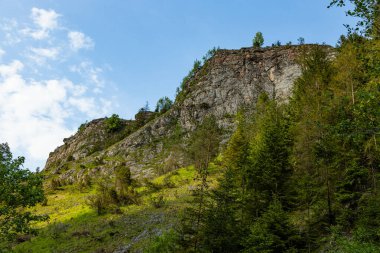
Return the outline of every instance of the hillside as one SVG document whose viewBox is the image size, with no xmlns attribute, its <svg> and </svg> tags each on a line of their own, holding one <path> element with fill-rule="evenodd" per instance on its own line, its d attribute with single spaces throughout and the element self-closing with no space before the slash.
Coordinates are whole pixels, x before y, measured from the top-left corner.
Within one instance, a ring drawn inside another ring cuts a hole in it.
<svg viewBox="0 0 380 253">
<path fill-rule="evenodd" d="M 51 220 L 34 223 L 34 227 L 39 229 L 39 236 L 20 236 L 11 247 L 17 252 L 256 252 L 378 252 L 380 248 L 378 233 L 380 212 L 378 188 L 380 108 L 378 104 L 380 97 L 378 64 L 380 57 L 379 43 L 356 35 L 343 37 L 338 48 L 316 45 L 289 46 L 266 48 L 245 48 L 238 50 L 216 50 L 202 62 L 196 62 L 182 84 L 172 107 L 165 112 L 140 110 L 134 120 L 126 121 L 115 116 L 92 121 L 80 126 L 76 134 L 65 140 L 65 144 L 51 153 L 43 171 L 47 201 L 28 210 L 40 215 L 48 214 Z"/>
<path fill-rule="evenodd" d="M 48 177 L 57 178 L 64 184 L 80 181 L 88 173 L 92 178 L 99 174 L 111 175 L 116 163 L 125 163 L 131 170 L 134 177 L 154 177 L 162 171 L 168 171 L 188 164 L 179 147 L 191 131 L 207 116 L 214 115 L 218 124 L 225 130 L 224 143 L 228 140 L 236 126 L 234 118 L 238 110 L 246 106 L 254 105 L 260 93 L 265 92 L 280 101 L 286 101 L 290 94 L 293 82 L 301 74 L 300 69 L 296 62 L 297 57 L 305 46 L 286 46 L 270 48 L 245 48 L 238 50 L 217 50 L 214 56 L 208 60 L 201 68 L 195 71 L 195 75 L 185 83 L 181 96 L 170 110 L 162 115 L 151 114 L 148 118 L 148 122 L 126 122 L 126 127 L 110 136 L 101 125 L 102 120 L 95 120 L 87 124 L 73 136 L 65 140 L 65 144 L 51 153 L 43 170 Z"/>
<path fill-rule="evenodd" d="M 192 134 L 206 118 L 213 116 L 217 124 L 222 129 L 220 151 L 224 147 L 237 127 L 236 114 L 246 108 L 254 106 L 260 94 L 264 92 L 282 103 L 286 103 L 290 95 L 294 81 L 301 75 L 301 69 L 297 62 L 298 57 L 308 46 L 286 46 L 269 48 L 245 48 L 238 50 L 218 50 L 198 68 L 186 79 L 181 92 L 170 110 L 162 114 L 140 110 L 133 121 L 119 120 L 117 129 L 109 130 L 109 118 L 93 120 L 80 126 L 76 134 L 64 140 L 64 144 L 51 153 L 43 171 L 47 196 L 47 205 L 33 208 L 39 214 L 49 214 L 50 222 L 37 224 L 43 229 L 39 236 L 16 247 L 16 252 L 23 252 L 27 249 L 32 252 L 140 252 L 148 246 L 156 236 L 177 226 L 182 216 L 182 212 L 189 204 L 198 186 L 196 169 L 190 166 L 193 162 L 186 153 Z M 89 206 L 89 200 L 96 195 L 103 178 L 111 178 L 111 185 L 120 166 L 129 167 L 133 180 L 133 195 L 139 199 L 131 205 L 110 206 L 104 215 L 98 216 L 96 210 Z M 210 171 L 209 183 L 213 188 L 222 172 L 217 163 Z"/>
</svg>

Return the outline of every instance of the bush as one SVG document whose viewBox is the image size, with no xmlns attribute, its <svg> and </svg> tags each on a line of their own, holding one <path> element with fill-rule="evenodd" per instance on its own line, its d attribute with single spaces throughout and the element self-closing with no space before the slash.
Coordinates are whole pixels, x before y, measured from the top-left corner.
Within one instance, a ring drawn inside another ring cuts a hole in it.
<svg viewBox="0 0 380 253">
<path fill-rule="evenodd" d="M 60 189 L 60 188 L 62 185 L 59 179 L 57 178 L 52 178 L 49 183 L 47 187 L 49 187 L 47 188 L 53 191 Z"/>
<path fill-rule="evenodd" d="M 163 185 L 167 188 L 174 188 L 176 187 L 175 183 L 171 180 L 171 175 L 166 176 L 163 180 Z"/>
<path fill-rule="evenodd" d="M 54 239 L 58 239 L 63 233 L 66 233 L 69 227 L 69 225 L 61 222 L 57 222 L 59 223 L 53 223 L 49 229 L 49 233 L 50 237 Z"/>
<path fill-rule="evenodd" d="M 121 129 L 123 125 L 122 119 L 120 119 L 119 115 L 115 114 L 111 114 L 113 115 L 109 118 L 106 118 L 105 120 L 105 124 L 107 132 L 115 132 Z"/>
<path fill-rule="evenodd" d="M 136 192 L 135 192 L 133 188 L 129 187 L 124 191 L 119 191 L 121 190 L 114 185 L 110 180 L 103 179 L 97 183 L 97 187 L 96 194 L 90 196 L 87 203 L 89 206 L 97 211 L 98 215 L 104 214 L 108 212 L 117 213 L 121 213 L 119 206 L 123 204 L 138 204 L 139 202 L 138 196 Z"/>
<path fill-rule="evenodd" d="M 150 203 L 153 207 L 158 208 L 160 208 L 164 206 L 166 201 L 165 200 L 163 196 L 161 195 L 157 196 L 154 196 L 150 198 Z"/>
<path fill-rule="evenodd" d="M 148 191 L 153 192 L 155 192 L 161 190 L 163 187 L 162 186 L 151 181 L 145 178 L 144 180 L 144 184 L 148 189 Z"/>
<path fill-rule="evenodd" d="M 180 247 L 178 243 L 179 239 L 179 235 L 173 230 L 169 230 L 161 235 L 156 237 L 153 241 L 149 247 L 144 250 L 145 253 L 158 253 L 177 252 L 182 252 Z"/>
<path fill-rule="evenodd" d="M 116 204 L 119 202 L 117 194 L 115 188 L 110 185 L 108 181 L 103 180 L 98 182 L 96 194 L 89 197 L 88 201 L 88 205 L 92 208 L 96 210 L 98 215 L 101 215 L 105 213 L 109 210 Z"/>
</svg>

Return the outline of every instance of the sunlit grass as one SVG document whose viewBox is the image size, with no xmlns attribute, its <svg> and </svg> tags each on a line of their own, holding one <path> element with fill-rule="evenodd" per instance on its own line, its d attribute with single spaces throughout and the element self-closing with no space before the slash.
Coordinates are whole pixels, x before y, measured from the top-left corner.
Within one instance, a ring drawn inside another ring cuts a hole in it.
<svg viewBox="0 0 380 253">
<path fill-rule="evenodd" d="M 26 242 L 19 244 L 14 248 L 15 252 L 34 252 L 38 253 L 51 252 L 94 252 L 101 249 L 105 252 L 112 252 L 120 246 L 126 246 L 130 244 L 132 248 L 140 248 L 145 246 L 158 234 L 171 228 L 178 220 L 182 209 L 187 205 L 187 201 L 192 198 L 190 189 L 194 188 L 196 171 L 193 166 L 176 170 L 160 176 L 150 181 L 159 188 L 153 191 L 145 186 L 140 186 L 135 189 L 140 196 L 140 203 L 136 205 L 122 206 L 119 214 L 108 213 L 100 216 L 87 205 L 88 197 L 95 193 L 95 187 L 81 191 L 73 186 L 67 186 L 62 189 L 51 192 L 47 195 L 48 201 L 46 206 L 37 206 L 32 209 L 35 213 L 49 215 L 50 219 L 33 225 L 39 229 L 39 235 Z M 152 204 L 152 199 L 162 196 L 163 200 L 162 206 L 158 208 Z"/>
</svg>

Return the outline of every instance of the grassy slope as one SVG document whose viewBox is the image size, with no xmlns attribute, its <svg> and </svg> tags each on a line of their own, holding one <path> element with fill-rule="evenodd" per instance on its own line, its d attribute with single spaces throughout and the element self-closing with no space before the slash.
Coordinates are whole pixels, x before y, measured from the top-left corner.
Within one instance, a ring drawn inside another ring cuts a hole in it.
<svg viewBox="0 0 380 253">
<path fill-rule="evenodd" d="M 48 221 L 34 225 L 40 229 L 39 235 L 26 242 L 19 244 L 14 247 L 15 252 L 34 252 L 38 253 L 51 252 L 57 253 L 62 252 L 112 252 L 118 248 L 130 246 L 131 251 L 145 248 L 155 236 L 174 226 L 178 220 L 181 211 L 186 205 L 186 201 L 192 197 L 189 190 L 194 184 L 195 170 L 191 166 L 159 177 L 152 181 L 160 189 L 153 192 L 145 187 L 138 188 L 141 204 L 121 207 L 122 214 L 107 214 L 99 216 L 86 203 L 88 197 L 95 192 L 93 188 L 82 192 L 71 186 L 48 194 L 48 206 L 35 206 L 34 211 L 40 214 L 47 214 L 51 217 Z M 159 208 L 152 206 L 152 198 L 163 195 L 164 201 L 163 206 Z M 214 169 L 211 178 L 215 178 L 218 171 Z M 166 182 L 171 182 L 170 186 Z"/>
</svg>

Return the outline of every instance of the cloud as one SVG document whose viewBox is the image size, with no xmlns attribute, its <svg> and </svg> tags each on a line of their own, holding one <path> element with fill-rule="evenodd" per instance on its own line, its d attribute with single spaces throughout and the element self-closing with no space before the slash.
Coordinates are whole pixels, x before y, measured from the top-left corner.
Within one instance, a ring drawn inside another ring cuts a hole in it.
<svg viewBox="0 0 380 253">
<path fill-rule="evenodd" d="M 102 77 L 103 69 L 99 67 L 94 66 L 92 62 L 88 61 L 84 61 L 79 64 L 70 67 L 70 70 L 75 73 L 77 73 L 83 77 L 88 82 L 94 85 L 95 86 L 93 90 L 96 93 L 100 93 L 104 87 L 105 82 Z"/>
<path fill-rule="evenodd" d="M 48 59 L 51 60 L 56 60 L 60 52 L 60 49 L 58 48 L 32 48 L 30 49 L 31 53 L 27 56 L 31 59 L 38 64 L 44 64 Z"/>
<path fill-rule="evenodd" d="M 7 77 L 16 75 L 19 71 L 23 69 L 24 65 L 19 61 L 18 60 L 14 60 L 11 64 L 7 65 L 0 65 L 0 76 L 3 78 L 7 78 Z"/>
<path fill-rule="evenodd" d="M 54 59 L 58 56 L 59 50 L 58 48 L 31 48 L 31 51 L 35 54 L 42 57 L 47 58 Z"/>
<path fill-rule="evenodd" d="M 31 11 L 32 11 L 31 17 L 35 24 L 41 27 L 41 29 L 47 30 L 51 30 L 57 28 L 58 24 L 57 18 L 61 16 L 61 15 L 52 10 L 38 9 L 40 8 L 33 7 Z"/>
<path fill-rule="evenodd" d="M 57 145 L 61 144 L 64 137 L 70 136 L 74 131 L 65 125 L 67 119 L 79 113 L 83 113 L 90 116 L 99 116 L 99 113 L 104 112 L 102 108 L 103 101 L 95 98 L 86 96 L 85 90 L 81 85 L 77 85 L 67 79 L 60 79 L 42 80 L 38 81 L 28 80 L 20 73 L 24 67 L 22 63 L 18 61 L 14 61 L 7 65 L 0 65 L 0 139 L 5 140 L 10 143 L 11 147 L 23 151 L 33 159 L 41 160 L 46 159 L 50 151 L 54 150 Z"/>
<path fill-rule="evenodd" d="M 31 9 L 30 17 L 32 22 L 26 24 L 14 19 L 2 19 L 0 25 L 0 141 L 9 143 L 14 153 L 27 157 L 27 162 L 32 161 L 34 166 L 43 166 L 50 152 L 63 143 L 63 139 L 73 134 L 80 123 L 92 118 L 103 117 L 110 112 L 113 104 L 103 93 L 105 85 L 109 82 L 103 78 L 104 70 L 91 60 L 90 56 L 83 57 L 80 49 L 90 49 L 94 47 L 94 43 L 92 39 L 81 32 L 75 31 L 61 25 L 59 21 L 63 16 L 54 10 L 40 9 L 35 7 Z M 6 61 L 1 57 L 6 53 Z"/>
<path fill-rule="evenodd" d="M 1 48 L 0 49 L 0 60 L 1 60 L 3 56 L 4 56 L 6 52 Z"/>
<path fill-rule="evenodd" d="M 28 35 L 37 40 L 41 40 L 49 37 L 49 32 L 53 30 L 58 28 L 58 19 L 61 15 L 56 12 L 53 10 L 49 10 L 41 9 L 34 7 L 33 7 L 31 11 L 31 16 L 30 16 L 33 22 L 37 28 L 33 29 L 29 27 L 26 28 L 21 31 L 23 34 Z"/>
<path fill-rule="evenodd" d="M 21 40 L 19 37 L 19 26 L 18 22 L 14 19 L 8 19 L 4 18 L 6 19 L 2 19 L 0 25 L 0 29 L 3 34 L 3 38 L 2 40 L 3 44 L 10 45 L 14 45 L 20 42 Z"/>
<path fill-rule="evenodd" d="M 94 44 L 91 38 L 80 32 L 76 31 L 70 31 L 68 34 L 69 41 L 71 49 L 75 51 L 79 50 L 80 49 L 90 49 L 94 47 Z"/>
</svg>

